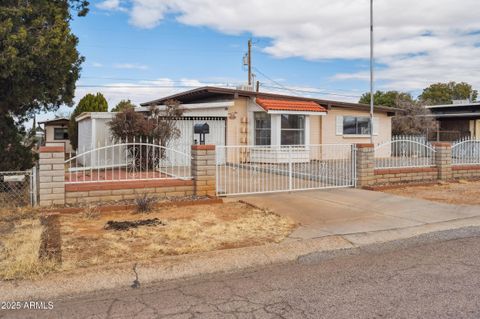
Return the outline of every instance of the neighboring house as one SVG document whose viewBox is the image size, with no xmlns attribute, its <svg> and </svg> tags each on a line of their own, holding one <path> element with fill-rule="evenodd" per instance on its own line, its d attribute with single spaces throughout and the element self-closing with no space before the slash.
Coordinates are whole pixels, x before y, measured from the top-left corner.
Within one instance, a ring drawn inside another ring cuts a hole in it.
<svg viewBox="0 0 480 319">
<path fill-rule="evenodd" d="M 43 132 L 44 130 L 44 142 L 45 146 L 55 146 L 64 145 L 66 153 L 71 153 L 72 149 L 69 139 L 69 135 L 68 130 L 69 119 L 65 118 L 56 118 L 56 119 L 39 122 L 39 123 L 44 125 Z"/>
<path fill-rule="evenodd" d="M 476 102 L 471 102 L 467 101 L 456 101 L 452 104 L 427 106 L 425 107 L 431 111 L 431 116 L 435 117 L 438 123 L 438 128 L 435 132 L 429 133 L 429 139 L 443 141 L 454 141 L 466 137 L 480 139 L 480 103 Z"/>
</svg>

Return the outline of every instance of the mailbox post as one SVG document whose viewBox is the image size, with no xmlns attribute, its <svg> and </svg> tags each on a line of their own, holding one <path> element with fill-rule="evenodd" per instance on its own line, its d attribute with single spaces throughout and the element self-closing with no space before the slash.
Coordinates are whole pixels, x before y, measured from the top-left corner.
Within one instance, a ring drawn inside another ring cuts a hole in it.
<svg viewBox="0 0 480 319">
<path fill-rule="evenodd" d="M 209 134 L 209 127 L 208 123 L 199 123 L 194 125 L 194 132 L 195 134 L 199 134 L 200 144 L 203 145 L 205 144 L 205 135 L 208 134 Z"/>
</svg>

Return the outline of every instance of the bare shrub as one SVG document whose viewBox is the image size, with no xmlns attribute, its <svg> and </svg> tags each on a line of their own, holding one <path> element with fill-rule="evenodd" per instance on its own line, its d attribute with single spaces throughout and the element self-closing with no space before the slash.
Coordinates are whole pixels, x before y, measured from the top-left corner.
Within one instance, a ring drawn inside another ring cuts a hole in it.
<svg viewBox="0 0 480 319">
<path fill-rule="evenodd" d="M 153 210 L 154 207 L 157 200 L 156 198 L 145 193 L 141 196 L 135 198 L 136 210 L 138 213 L 147 213 Z"/>
<path fill-rule="evenodd" d="M 396 107 L 402 110 L 395 115 L 392 120 L 392 134 L 397 135 L 420 135 L 436 129 L 436 121 L 434 117 L 430 116 L 431 114 L 430 110 L 424 107 L 421 103 L 414 101 L 397 99 Z"/>
<path fill-rule="evenodd" d="M 86 219 L 98 219 L 100 215 L 100 211 L 97 205 L 89 204 L 83 209 L 82 216 Z"/>
</svg>

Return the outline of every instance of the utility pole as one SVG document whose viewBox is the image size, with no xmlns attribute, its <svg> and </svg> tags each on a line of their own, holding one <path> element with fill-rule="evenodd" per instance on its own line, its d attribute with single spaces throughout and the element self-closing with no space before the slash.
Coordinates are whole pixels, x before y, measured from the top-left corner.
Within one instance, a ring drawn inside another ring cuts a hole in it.
<svg viewBox="0 0 480 319">
<path fill-rule="evenodd" d="M 250 86 L 252 85 L 252 81 L 251 62 L 251 48 L 252 42 L 250 38 L 248 41 L 248 63 L 248 85 Z"/>
<path fill-rule="evenodd" d="M 372 145 L 373 143 L 373 129 L 374 109 L 374 50 L 373 15 L 373 0 L 370 0 L 370 138 Z"/>
</svg>

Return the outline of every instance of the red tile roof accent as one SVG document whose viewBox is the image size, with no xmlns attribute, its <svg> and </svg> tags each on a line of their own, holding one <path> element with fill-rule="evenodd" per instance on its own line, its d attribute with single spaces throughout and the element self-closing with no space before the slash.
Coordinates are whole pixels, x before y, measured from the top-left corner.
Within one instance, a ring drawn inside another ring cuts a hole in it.
<svg viewBox="0 0 480 319">
<path fill-rule="evenodd" d="M 271 99 L 257 98 L 255 102 L 267 111 L 294 111 L 317 112 L 327 112 L 327 110 L 318 104 L 312 101 L 304 100 L 283 100 Z"/>
</svg>

